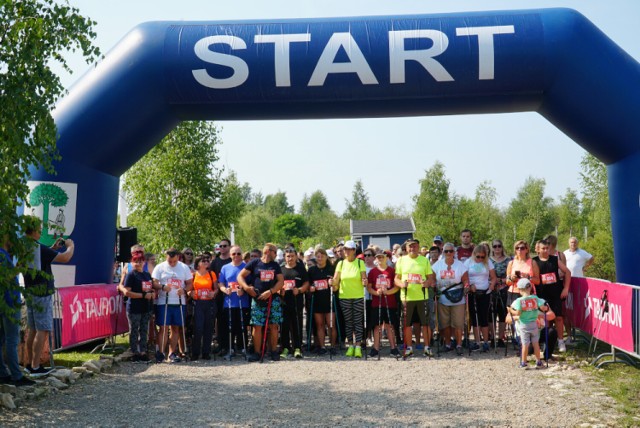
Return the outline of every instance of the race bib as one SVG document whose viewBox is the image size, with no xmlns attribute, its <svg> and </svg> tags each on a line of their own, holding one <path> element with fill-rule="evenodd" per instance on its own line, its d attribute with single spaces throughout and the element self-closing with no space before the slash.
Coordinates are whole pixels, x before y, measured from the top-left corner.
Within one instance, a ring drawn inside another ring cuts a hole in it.
<svg viewBox="0 0 640 428">
<path fill-rule="evenodd" d="M 418 284 L 422 283 L 422 275 L 413 273 L 409 273 L 408 275 L 407 273 L 407 279 L 409 283 L 414 284 Z"/>
<path fill-rule="evenodd" d="M 328 281 L 326 280 L 317 280 L 315 281 L 314 282 L 314 286 L 316 289 L 317 290 L 324 290 L 328 289 Z"/>
<path fill-rule="evenodd" d="M 390 283 L 389 279 L 385 276 L 383 275 L 379 275 L 376 280 L 376 289 L 388 289 L 390 284 Z"/>
<path fill-rule="evenodd" d="M 549 273 L 541 274 L 541 280 L 542 284 L 552 284 L 557 282 L 557 278 L 555 273 L 553 272 Z"/>
<path fill-rule="evenodd" d="M 152 291 L 152 282 L 150 281 L 142 281 L 142 288 L 143 292 L 148 292 Z"/>
<path fill-rule="evenodd" d="M 239 288 L 239 283 L 235 282 L 229 282 L 228 284 L 228 288 L 230 288 L 231 292 L 237 293 Z"/>
<path fill-rule="evenodd" d="M 179 279 L 175 278 L 171 278 L 167 281 L 167 285 L 174 289 L 178 289 L 181 288 L 182 281 Z"/>
<path fill-rule="evenodd" d="M 455 272 L 452 270 L 441 270 L 440 273 L 440 278 L 443 279 L 454 279 L 455 277 Z"/>
<path fill-rule="evenodd" d="M 522 311 L 533 311 L 538 309 L 537 299 L 526 299 L 521 301 L 521 305 Z"/>
<path fill-rule="evenodd" d="M 261 271 L 260 272 L 260 281 L 263 282 L 267 282 L 273 280 L 275 277 L 275 271 L 271 270 L 263 270 Z"/>
<path fill-rule="evenodd" d="M 197 294 L 198 300 L 208 300 L 212 299 L 213 295 L 213 291 L 209 289 L 197 289 Z"/>
<path fill-rule="evenodd" d="M 293 290 L 295 287 L 295 280 L 285 280 L 284 283 L 284 287 L 285 291 Z"/>
</svg>

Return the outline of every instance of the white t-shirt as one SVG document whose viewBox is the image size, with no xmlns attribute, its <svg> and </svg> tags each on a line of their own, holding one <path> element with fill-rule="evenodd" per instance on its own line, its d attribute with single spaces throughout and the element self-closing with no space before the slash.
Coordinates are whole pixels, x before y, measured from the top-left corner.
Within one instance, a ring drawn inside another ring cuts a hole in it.
<svg viewBox="0 0 640 428">
<path fill-rule="evenodd" d="M 178 261 L 176 266 L 172 267 L 166 261 L 157 265 L 153 271 L 152 278 L 157 279 L 162 286 L 171 284 L 172 288 L 169 292 L 168 304 L 172 305 L 176 305 L 180 303 L 177 293 L 178 288 L 185 288 L 185 281 L 193 279 L 193 275 L 187 265 Z M 166 300 L 165 292 L 161 290 L 158 296 L 158 304 L 163 305 L 165 304 Z M 186 296 L 182 296 L 182 304 L 186 304 Z"/>
<path fill-rule="evenodd" d="M 570 271 L 572 277 L 584 277 L 583 269 L 586 263 L 592 258 L 591 254 L 580 248 L 573 252 L 569 249 L 565 250 L 564 253 L 566 257 L 567 267 Z"/>
<path fill-rule="evenodd" d="M 457 283 L 460 283 L 465 272 L 467 272 L 467 268 L 463 263 L 456 259 L 454 259 L 453 263 L 449 269 L 444 259 L 439 261 L 432 266 L 432 269 L 436 277 L 437 286 L 439 291 L 441 291 L 450 286 Z M 451 303 L 443 293 L 438 299 L 438 303 L 446 306 L 465 305 L 465 300 L 463 299 L 457 303 Z M 464 287 L 464 283 L 452 288 L 452 290 Z"/>
<path fill-rule="evenodd" d="M 475 285 L 476 290 L 488 290 L 490 282 L 490 270 L 494 270 L 495 268 L 491 260 L 488 260 L 488 264 L 480 263 L 476 262 L 473 258 L 468 258 L 464 263 L 468 270 L 469 279 L 469 283 Z"/>
</svg>

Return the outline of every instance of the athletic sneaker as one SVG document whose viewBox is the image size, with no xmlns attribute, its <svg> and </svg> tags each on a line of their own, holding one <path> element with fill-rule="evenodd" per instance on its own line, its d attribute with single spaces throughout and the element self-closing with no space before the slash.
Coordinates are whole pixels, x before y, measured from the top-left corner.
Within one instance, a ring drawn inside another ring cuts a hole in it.
<svg viewBox="0 0 640 428">
<path fill-rule="evenodd" d="M 462 356 L 463 355 L 463 351 L 462 346 L 456 346 L 456 352 L 458 356 Z"/>
<path fill-rule="evenodd" d="M 28 364 L 23 368 L 23 372 L 26 374 L 30 374 L 32 369 L 31 365 L 29 364 Z"/>
<path fill-rule="evenodd" d="M 518 367 L 522 369 L 526 369 L 528 368 L 528 364 L 526 362 L 522 362 L 522 361 L 520 362 Z"/>
<path fill-rule="evenodd" d="M 136 363 L 140 361 L 140 355 L 138 354 L 134 354 L 131 358 L 131 362 Z"/>
<path fill-rule="evenodd" d="M 355 358 L 362 358 L 362 348 L 360 346 L 356 346 L 355 348 L 354 355 Z"/>
<path fill-rule="evenodd" d="M 450 343 L 449 345 L 445 345 L 444 347 L 444 351 L 445 353 L 448 352 L 452 351 L 454 349 L 452 345 Z"/>
<path fill-rule="evenodd" d="M 432 347 L 427 346 L 424 351 L 424 355 L 431 358 L 432 357 L 434 356 L 433 352 L 431 348 Z"/>
<path fill-rule="evenodd" d="M 558 349 L 560 353 L 565 353 L 566 351 L 566 344 L 565 340 L 558 340 Z"/>
<path fill-rule="evenodd" d="M 280 361 L 281 357 L 279 353 L 277 351 L 273 351 L 272 353 L 271 351 L 271 360 L 274 361 Z"/>
<path fill-rule="evenodd" d="M 505 343 L 503 339 L 499 339 L 498 342 L 497 347 L 502 348 L 506 347 L 505 346 Z"/>
<path fill-rule="evenodd" d="M 391 355 L 395 357 L 398 357 L 402 355 L 397 347 L 392 349 L 391 348 L 390 355 Z"/>
<path fill-rule="evenodd" d="M 480 347 L 478 343 L 476 342 L 474 342 L 470 344 L 470 347 L 471 351 L 475 351 L 473 352 L 480 350 Z"/>
<path fill-rule="evenodd" d="M 180 357 L 175 353 L 171 353 L 169 357 L 169 362 L 174 363 L 178 363 L 182 361 Z"/>
<path fill-rule="evenodd" d="M 280 353 L 280 357 L 284 359 L 286 359 L 289 355 L 289 350 L 288 348 L 284 348 L 282 352 Z"/>
<path fill-rule="evenodd" d="M 145 353 L 140 356 L 140 361 L 146 363 L 148 363 L 150 361 L 149 356 Z"/>
<path fill-rule="evenodd" d="M 247 357 L 247 361 L 250 362 L 256 362 L 260 360 L 260 355 L 256 353 L 250 353 Z"/>
<path fill-rule="evenodd" d="M 36 384 L 36 382 L 30 379 L 29 379 L 25 376 L 23 376 L 23 377 L 16 381 L 10 381 L 9 383 L 17 387 L 28 386 L 32 386 Z"/>
<path fill-rule="evenodd" d="M 407 346 L 404 352 L 404 356 L 412 356 L 413 354 L 413 350 L 411 346 L 408 347 Z"/>
<path fill-rule="evenodd" d="M 31 377 L 36 378 L 47 376 L 49 374 L 54 370 L 52 369 L 45 369 L 45 368 L 41 366 L 36 369 L 31 368 L 29 372 Z"/>
<path fill-rule="evenodd" d="M 488 342 L 484 342 L 482 346 L 482 352 L 489 352 L 490 350 L 490 346 Z"/>
<path fill-rule="evenodd" d="M 318 349 L 318 355 L 325 355 L 327 353 L 327 349 L 323 347 Z M 336 354 L 335 353 L 335 350 L 334 352 L 332 348 L 331 351 L 333 351 L 332 355 Z"/>
<path fill-rule="evenodd" d="M 541 360 L 538 360 L 536 363 L 536 369 L 540 369 L 544 368 L 543 363 Z"/>
<path fill-rule="evenodd" d="M 303 357 L 302 354 L 301 350 L 298 348 L 297 347 L 294 351 L 294 358 L 295 358 L 299 359 Z M 326 349 L 325 352 L 326 354 Z"/>
<path fill-rule="evenodd" d="M 369 353 L 369 357 L 373 358 L 379 355 L 379 351 L 372 347 Z"/>
<path fill-rule="evenodd" d="M 353 346 L 349 346 L 345 355 L 345 356 L 350 357 L 354 357 L 355 353 L 355 347 Z"/>
</svg>

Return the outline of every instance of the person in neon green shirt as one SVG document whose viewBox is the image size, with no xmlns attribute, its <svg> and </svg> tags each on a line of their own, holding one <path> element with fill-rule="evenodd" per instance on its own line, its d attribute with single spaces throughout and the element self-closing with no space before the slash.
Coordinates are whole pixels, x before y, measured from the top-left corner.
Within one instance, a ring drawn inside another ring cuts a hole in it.
<svg viewBox="0 0 640 428">
<path fill-rule="evenodd" d="M 432 319 L 433 307 L 429 298 L 432 291 L 428 289 L 434 286 L 435 278 L 429 260 L 419 253 L 419 241 L 415 239 L 408 239 L 406 245 L 408 254 L 398 260 L 395 267 L 396 272 L 395 283 L 401 289 L 400 296 L 404 306 L 403 315 L 403 333 L 405 348 L 404 356 L 412 355 L 411 343 L 412 339 L 412 333 L 411 320 L 416 313 L 422 328 L 422 333 L 425 340 L 424 354 L 432 358 L 433 354 L 430 346 L 434 324 Z"/>
<path fill-rule="evenodd" d="M 366 269 L 365 263 L 361 260 L 356 258 L 356 245 L 354 241 L 346 241 L 343 248 L 346 258 L 337 263 L 333 281 L 334 291 L 339 291 L 341 309 L 342 309 L 345 327 L 345 335 L 350 344 L 347 351 L 346 356 L 351 357 L 361 358 L 362 354 L 361 343 L 363 339 L 363 331 L 365 303 L 364 298 L 364 288 L 367 284 Z"/>
</svg>

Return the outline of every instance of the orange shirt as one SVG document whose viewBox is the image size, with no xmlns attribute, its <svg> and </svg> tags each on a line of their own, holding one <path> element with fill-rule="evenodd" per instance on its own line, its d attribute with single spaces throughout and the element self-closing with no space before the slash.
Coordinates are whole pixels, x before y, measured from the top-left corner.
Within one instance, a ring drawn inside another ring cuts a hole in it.
<svg viewBox="0 0 640 428">
<path fill-rule="evenodd" d="M 213 288 L 214 284 L 217 279 L 215 272 L 209 272 L 205 275 L 201 275 L 197 272 L 194 272 L 193 291 L 191 295 L 194 300 L 209 300 L 213 299 L 214 290 Z"/>
</svg>

